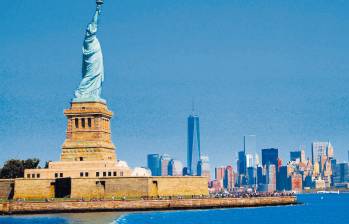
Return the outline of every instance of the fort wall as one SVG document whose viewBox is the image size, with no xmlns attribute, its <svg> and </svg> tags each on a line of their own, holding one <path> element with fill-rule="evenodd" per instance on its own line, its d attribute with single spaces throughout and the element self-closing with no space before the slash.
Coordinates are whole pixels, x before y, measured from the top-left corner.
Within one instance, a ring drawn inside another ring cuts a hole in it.
<svg viewBox="0 0 349 224">
<path fill-rule="evenodd" d="M 15 199 L 48 199 L 56 197 L 55 192 L 63 192 L 64 197 L 75 199 L 108 199 L 125 197 L 132 198 L 148 197 L 169 196 L 179 196 L 208 195 L 208 190 L 207 185 L 208 179 L 205 177 L 184 177 L 123 177 L 89 178 L 68 178 L 69 184 L 64 186 L 69 186 L 69 189 L 58 189 L 62 186 L 57 183 L 58 179 L 16 179 L 15 184 Z"/>
</svg>

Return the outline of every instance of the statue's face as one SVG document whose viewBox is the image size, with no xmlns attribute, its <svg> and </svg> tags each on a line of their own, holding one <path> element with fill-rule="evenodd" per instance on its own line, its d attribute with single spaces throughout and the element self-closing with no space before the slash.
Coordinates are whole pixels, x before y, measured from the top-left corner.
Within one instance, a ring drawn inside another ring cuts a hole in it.
<svg viewBox="0 0 349 224">
<path fill-rule="evenodd" d="M 101 5 L 105 2 L 102 0 L 96 0 L 96 4 L 99 5 Z"/>
</svg>

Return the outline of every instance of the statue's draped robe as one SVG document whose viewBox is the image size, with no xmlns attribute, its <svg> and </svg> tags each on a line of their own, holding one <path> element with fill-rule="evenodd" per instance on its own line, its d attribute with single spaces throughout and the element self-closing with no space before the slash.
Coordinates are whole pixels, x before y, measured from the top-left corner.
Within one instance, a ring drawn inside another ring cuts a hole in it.
<svg viewBox="0 0 349 224">
<path fill-rule="evenodd" d="M 75 97 L 74 101 L 97 101 L 101 100 L 101 94 L 102 84 L 104 80 L 104 74 L 103 57 L 101 47 L 96 35 L 98 26 L 98 17 L 101 9 L 97 8 L 96 13 L 91 23 L 88 25 L 83 45 L 83 51 L 82 74 L 82 78 L 81 82 L 79 86 L 75 92 Z"/>
</svg>

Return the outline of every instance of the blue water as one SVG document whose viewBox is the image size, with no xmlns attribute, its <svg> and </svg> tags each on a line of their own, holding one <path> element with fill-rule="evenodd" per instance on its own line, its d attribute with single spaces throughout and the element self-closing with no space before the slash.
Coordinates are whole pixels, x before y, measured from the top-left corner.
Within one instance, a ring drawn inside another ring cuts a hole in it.
<svg viewBox="0 0 349 224">
<path fill-rule="evenodd" d="M 159 212 L 114 213 L 116 212 L 102 213 L 90 213 L 49 215 L 31 216 L 0 217 L 0 224 L 6 224 L 13 223 L 18 224 L 47 223 L 51 224 L 62 223 L 92 223 L 139 224 L 227 224 L 248 223 L 268 224 L 273 223 L 282 224 L 286 223 L 299 224 L 316 224 L 349 223 L 349 194 L 328 194 L 324 195 L 316 194 L 310 195 L 298 195 L 299 201 L 303 202 L 303 205 L 269 207 L 249 208 L 218 209 L 210 210 L 171 211 Z"/>
</svg>

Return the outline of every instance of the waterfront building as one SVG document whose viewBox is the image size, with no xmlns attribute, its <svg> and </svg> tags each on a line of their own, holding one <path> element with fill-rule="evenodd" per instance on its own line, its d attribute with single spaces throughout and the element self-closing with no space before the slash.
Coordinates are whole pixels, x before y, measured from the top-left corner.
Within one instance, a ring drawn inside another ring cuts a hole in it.
<svg viewBox="0 0 349 224">
<path fill-rule="evenodd" d="M 167 154 L 163 154 L 160 158 L 160 176 L 168 176 L 168 167 L 171 160 L 171 157 Z"/>
<path fill-rule="evenodd" d="M 168 167 L 168 175 L 171 176 L 182 176 L 183 172 L 183 166 L 182 162 L 178 160 L 174 160 L 172 159 L 169 164 Z"/>
<path fill-rule="evenodd" d="M 193 176 L 197 175 L 197 169 L 201 154 L 200 143 L 200 131 L 199 120 L 199 116 L 193 112 L 188 118 L 187 121 L 187 151 L 187 166 L 189 175 L 193 175 Z"/>
<path fill-rule="evenodd" d="M 302 192 L 303 190 L 303 179 L 302 175 L 297 173 L 293 173 L 290 178 L 291 178 L 291 190 L 294 192 Z"/>
<path fill-rule="evenodd" d="M 265 165 L 272 164 L 276 166 L 274 167 L 278 167 L 278 149 L 276 148 L 269 148 L 267 149 L 262 149 L 262 163 L 263 167 Z"/>
<path fill-rule="evenodd" d="M 336 184 L 345 183 L 349 183 L 349 163 L 340 163 L 336 164 L 334 172 L 334 183 Z"/>
<path fill-rule="evenodd" d="M 279 191 L 288 190 L 290 189 L 289 182 L 288 167 L 286 166 L 281 166 L 278 173 L 277 184 L 277 190 Z"/>
<path fill-rule="evenodd" d="M 268 188 L 268 192 L 274 192 L 276 189 L 276 166 L 274 164 L 270 164 L 266 166 L 267 170 L 266 183 L 267 181 Z"/>
<path fill-rule="evenodd" d="M 223 181 L 224 185 L 224 188 L 228 190 L 229 191 L 231 191 L 234 187 L 235 180 L 234 175 L 234 171 L 232 166 L 231 165 L 227 165 L 229 166 L 225 167 L 225 172 Z"/>
<path fill-rule="evenodd" d="M 216 167 L 215 170 L 215 178 L 219 184 L 222 189 L 224 186 L 224 181 L 225 171 L 226 167 L 222 166 L 223 167 Z"/>
<path fill-rule="evenodd" d="M 210 174 L 210 170 L 209 157 L 205 155 L 202 155 L 200 160 L 198 164 L 198 176 L 203 176 L 208 177 L 209 180 L 211 176 Z"/>
<path fill-rule="evenodd" d="M 152 176 L 160 176 L 160 158 L 159 154 L 151 154 L 147 155 L 147 166 L 151 171 Z"/>
</svg>

